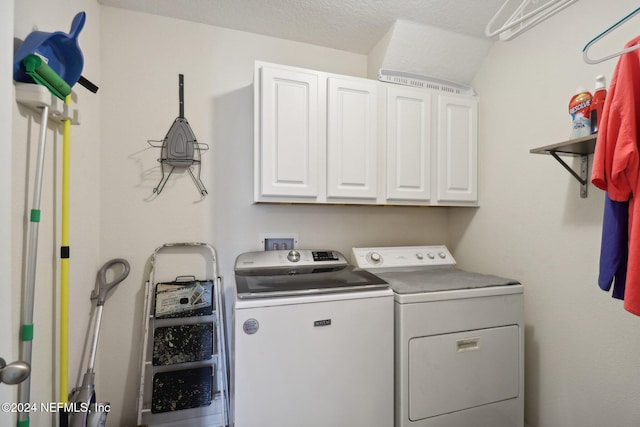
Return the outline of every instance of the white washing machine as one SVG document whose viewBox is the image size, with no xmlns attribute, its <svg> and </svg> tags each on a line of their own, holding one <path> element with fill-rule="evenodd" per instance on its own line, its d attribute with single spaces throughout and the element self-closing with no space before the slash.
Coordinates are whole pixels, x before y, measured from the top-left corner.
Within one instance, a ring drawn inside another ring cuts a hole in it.
<svg viewBox="0 0 640 427">
<path fill-rule="evenodd" d="M 343 255 L 335 251 L 301 250 L 292 251 L 281 250 L 241 254 L 236 260 L 235 273 L 237 296 L 234 309 L 233 402 L 235 427 L 392 427 L 394 411 L 393 379 L 394 336 L 393 323 L 393 293 L 387 284 L 371 273 L 350 265 Z"/>
<path fill-rule="evenodd" d="M 395 323 L 395 427 L 522 427 L 524 423 L 524 329 L 523 286 L 516 281 L 490 275 L 466 272 L 455 267 L 455 260 L 445 246 L 417 246 L 411 247 L 354 248 L 353 253 L 356 265 L 369 271 L 388 282 L 394 291 Z"/>
</svg>

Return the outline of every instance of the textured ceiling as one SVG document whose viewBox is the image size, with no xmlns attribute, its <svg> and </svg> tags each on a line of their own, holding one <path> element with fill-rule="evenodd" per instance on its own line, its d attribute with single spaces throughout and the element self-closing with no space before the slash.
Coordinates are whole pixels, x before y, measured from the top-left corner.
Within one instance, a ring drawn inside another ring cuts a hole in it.
<svg viewBox="0 0 640 427">
<path fill-rule="evenodd" d="M 503 0 L 99 0 L 99 4 L 250 32 L 363 54 L 368 54 L 376 44 L 390 29 L 397 20 L 404 20 L 469 36 L 485 39 L 484 30 L 487 23 L 505 1 Z"/>
</svg>

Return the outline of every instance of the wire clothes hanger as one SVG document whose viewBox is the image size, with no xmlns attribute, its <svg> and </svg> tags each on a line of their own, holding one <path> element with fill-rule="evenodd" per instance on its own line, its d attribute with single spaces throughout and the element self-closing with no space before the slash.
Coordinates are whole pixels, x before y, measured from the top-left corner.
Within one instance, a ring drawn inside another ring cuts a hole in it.
<svg viewBox="0 0 640 427">
<path fill-rule="evenodd" d="M 485 29 L 485 35 L 490 38 L 498 35 L 501 41 L 508 41 L 522 33 L 574 3 L 579 0 L 548 0 L 533 10 L 526 13 L 524 11 L 530 5 L 542 2 L 541 0 L 521 0 L 521 3 L 507 20 L 498 29 L 491 29 L 501 16 L 511 0 L 506 0 L 487 25 Z"/>
<path fill-rule="evenodd" d="M 600 63 L 613 58 L 635 50 L 640 49 L 640 44 L 627 48 L 615 53 L 606 56 L 601 58 L 595 59 L 589 58 L 588 53 L 589 48 L 598 41 L 615 29 L 634 16 L 640 12 L 640 8 L 638 8 L 608 28 L 593 39 L 587 43 L 583 49 L 583 59 L 585 63 L 591 64 L 595 64 Z"/>
</svg>

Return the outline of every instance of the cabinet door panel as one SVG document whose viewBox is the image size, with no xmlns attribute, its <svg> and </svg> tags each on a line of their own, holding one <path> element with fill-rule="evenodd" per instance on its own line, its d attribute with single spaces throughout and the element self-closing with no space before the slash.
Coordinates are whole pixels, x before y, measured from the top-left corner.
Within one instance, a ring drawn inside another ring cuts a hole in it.
<svg viewBox="0 0 640 427">
<path fill-rule="evenodd" d="M 438 179 L 437 184 L 439 201 L 477 201 L 477 100 L 473 98 L 466 98 L 440 95 L 438 99 L 439 106 L 438 143 Z"/>
<path fill-rule="evenodd" d="M 387 199 L 412 200 L 428 201 L 431 196 L 431 146 L 433 125 L 432 120 L 432 97 L 431 93 L 402 88 L 389 87 L 387 93 Z"/>
<path fill-rule="evenodd" d="M 260 190 L 262 196 L 292 196 L 315 197 L 318 192 L 317 176 L 318 172 L 318 76 L 314 74 L 263 67 L 261 71 L 260 92 L 260 151 L 259 155 L 260 171 Z"/>
<path fill-rule="evenodd" d="M 327 157 L 328 161 L 327 172 L 327 197 L 369 198 L 375 199 L 377 191 L 376 183 L 377 161 L 377 82 L 371 81 L 328 78 L 328 88 Z"/>
</svg>

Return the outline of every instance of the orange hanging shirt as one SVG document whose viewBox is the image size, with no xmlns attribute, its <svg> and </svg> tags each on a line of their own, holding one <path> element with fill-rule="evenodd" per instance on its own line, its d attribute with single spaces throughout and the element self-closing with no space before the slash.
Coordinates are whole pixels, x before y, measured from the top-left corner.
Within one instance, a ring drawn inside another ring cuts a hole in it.
<svg viewBox="0 0 640 427">
<path fill-rule="evenodd" d="M 592 183 L 599 188 L 607 192 L 611 200 L 620 202 L 629 201 L 628 244 L 628 262 L 626 284 L 624 295 L 624 309 L 636 315 L 640 315 L 640 203 L 636 203 L 640 193 L 640 157 L 639 153 L 640 133 L 640 49 L 619 56 L 619 61 L 616 66 L 608 92 L 600 124 L 593 162 Z M 640 36 L 628 42 L 625 48 L 640 44 Z"/>
</svg>

